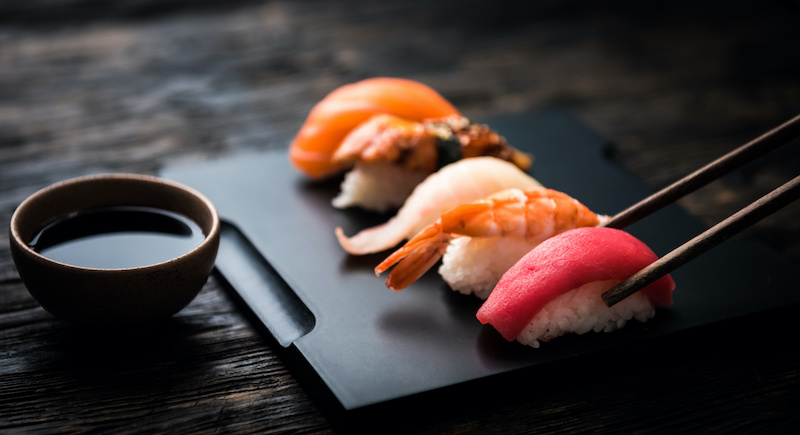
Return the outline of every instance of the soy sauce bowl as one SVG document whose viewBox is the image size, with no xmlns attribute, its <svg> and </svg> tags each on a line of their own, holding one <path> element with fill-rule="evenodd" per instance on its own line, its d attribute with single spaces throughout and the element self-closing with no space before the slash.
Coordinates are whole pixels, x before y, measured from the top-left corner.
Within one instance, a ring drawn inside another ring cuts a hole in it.
<svg viewBox="0 0 800 435">
<path fill-rule="evenodd" d="M 132 174 L 103 174 L 70 179 L 47 187 L 35 193 L 22 202 L 12 216 L 9 228 L 10 247 L 19 275 L 33 298 L 52 315 L 74 323 L 94 325 L 141 325 L 169 318 L 191 302 L 206 282 L 213 268 L 219 246 L 220 228 L 219 216 L 213 204 L 199 192 L 177 183 L 155 177 Z M 197 224 L 205 237 L 191 250 L 168 260 L 142 266 L 118 268 L 99 268 L 80 266 L 54 260 L 36 251 L 30 246 L 35 237 L 49 224 L 74 214 L 105 207 L 143 207 L 161 210 L 184 216 Z"/>
</svg>

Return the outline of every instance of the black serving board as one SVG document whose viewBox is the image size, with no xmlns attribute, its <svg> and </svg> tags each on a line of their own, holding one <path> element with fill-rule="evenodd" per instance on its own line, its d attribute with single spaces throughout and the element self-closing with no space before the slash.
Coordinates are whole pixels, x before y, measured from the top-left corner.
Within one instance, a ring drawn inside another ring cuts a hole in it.
<svg viewBox="0 0 800 435">
<path fill-rule="evenodd" d="M 390 216 L 333 208 L 329 202 L 338 190 L 337 182 L 310 182 L 290 166 L 285 150 L 236 155 L 213 162 L 165 167 L 160 176 L 192 186 L 212 199 L 225 223 L 216 267 L 283 347 L 293 347 L 347 411 L 518 370 L 535 370 L 542 365 L 750 314 L 800 301 L 793 277 L 797 275 L 796 266 L 758 245 L 731 240 L 672 273 L 677 285 L 672 306 L 658 309 L 657 316 L 646 324 L 631 322 L 622 330 L 613 333 L 563 337 L 535 349 L 504 341 L 491 327 L 481 325 L 474 316 L 481 301 L 450 291 L 433 270 L 401 293 L 388 290 L 372 270 L 387 254 L 352 257 L 343 252 L 334 235 L 334 228 L 341 225 L 348 234 L 386 220 Z M 515 146 L 536 155 L 532 173 L 544 185 L 570 194 L 598 213 L 613 214 L 651 193 L 648 188 L 607 158 L 608 143 L 567 112 L 552 110 L 530 113 L 520 113 L 484 120 Z M 675 205 L 669 207 L 628 228 L 661 256 L 706 228 Z"/>
</svg>

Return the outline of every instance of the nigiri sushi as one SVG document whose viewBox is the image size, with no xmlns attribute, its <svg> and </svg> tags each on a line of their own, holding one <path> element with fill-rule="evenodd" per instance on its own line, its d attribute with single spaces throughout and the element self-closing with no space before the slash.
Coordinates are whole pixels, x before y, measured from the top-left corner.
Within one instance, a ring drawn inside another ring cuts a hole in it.
<svg viewBox="0 0 800 435">
<path fill-rule="evenodd" d="M 458 110 L 433 89 L 419 82 L 399 78 L 377 77 L 342 86 L 331 92 L 314 106 L 289 147 L 289 158 L 294 167 L 311 178 L 318 179 L 343 171 L 348 163 L 334 163 L 332 157 L 346 135 L 354 128 L 376 114 L 384 113 L 415 121 L 458 114 Z"/>
<path fill-rule="evenodd" d="M 513 187 L 523 188 L 541 186 L 539 182 L 510 162 L 492 157 L 474 157 L 449 164 L 429 176 L 416 187 L 395 216 L 383 224 L 363 230 L 351 237 L 346 236 L 341 228 L 337 227 L 335 232 L 341 246 L 349 253 L 355 255 L 362 255 L 384 251 L 395 246 L 402 241 L 412 236 L 431 223 L 444 213 L 462 204 L 476 200 L 498 191 Z"/>
<path fill-rule="evenodd" d="M 477 318 L 484 324 L 490 324 L 508 341 L 516 340 L 523 344 L 534 347 L 567 333 L 583 334 L 590 331 L 609 332 L 623 327 L 628 320 L 634 319 L 643 322 L 655 316 L 655 306 L 671 305 L 675 283 L 670 275 L 665 275 L 640 291 L 609 308 L 602 300 L 601 294 L 656 260 L 657 256 L 647 245 L 623 230 L 600 227 L 584 227 L 570 230 L 544 241 L 528 253 L 506 272 L 477 313 Z"/>
<path fill-rule="evenodd" d="M 485 300 L 503 274 L 521 258 L 545 239 L 573 228 L 600 225 L 608 217 L 596 214 L 578 201 L 561 192 L 541 187 L 531 187 L 526 189 L 512 188 L 500 191 L 479 200 L 462 205 L 444 214 L 412 238 L 402 247 L 393 253 L 374 269 L 377 276 L 394 266 L 386 281 L 387 288 L 399 291 L 417 280 L 442 257 L 439 273 L 452 289 L 465 294 L 473 294 Z"/>
<path fill-rule="evenodd" d="M 492 156 L 512 162 L 523 170 L 529 169 L 532 161 L 530 156 L 509 146 L 504 138 L 484 124 L 479 124 L 459 115 L 415 122 L 387 114 L 377 114 L 358 126 L 347 135 L 332 157 L 333 161 L 353 167 L 345 176 L 340 193 L 333 201 L 333 205 L 338 208 L 357 206 L 365 209 L 383 212 L 401 206 L 416 185 L 433 172 L 445 165 L 461 159 L 482 156 Z"/>
<path fill-rule="evenodd" d="M 529 169 L 532 161 L 530 156 L 509 146 L 504 138 L 485 125 L 473 122 L 463 116 L 437 92 L 423 84 L 405 79 L 381 77 L 365 80 L 338 88 L 315 105 L 290 146 L 289 157 L 294 167 L 315 180 L 346 172 L 340 193 L 333 201 L 334 206 L 340 208 L 355 206 L 381 212 L 401 206 L 416 185 L 429 175 L 446 164 L 462 158 L 481 156 L 492 156 L 511 161 L 524 170 Z"/>
</svg>

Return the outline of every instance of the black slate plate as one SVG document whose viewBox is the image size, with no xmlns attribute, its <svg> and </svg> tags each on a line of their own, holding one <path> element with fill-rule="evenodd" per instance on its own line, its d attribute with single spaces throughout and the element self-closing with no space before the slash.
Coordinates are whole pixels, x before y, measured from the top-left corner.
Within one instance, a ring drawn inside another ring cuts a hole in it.
<svg viewBox="0 0 800 435">
<path fill-rule="evenodd" d="M 332 229 L 341 225 L 348 235 L 389 218 L 355 210 L 338 211 L 329 204 L 338 189 L 338 184 L 309 182 L 289 165 L 285 151 L 234 156 L 213 162 L 164 168 L 161 176 L 195 187 L 212 199 L 226 223 L 216 268 L 254 312 L 281 345 L 294 347 L 346 411 L 523 369 L 535 370 L 543 365 L 750 314 L 800 301 L 793 279 L 797 267 L 760 246 L 731 240 L 672 273 L 677 283 L 673 306 L 659 309 L 656 318 L 645 324 L 631 322 L 621 332 L 562 337 L 536 350 L 505 341 L 490 327 L 481 325 L 473 316 L 481 304 L 477 299 L 451 292 L 434 271 L 399 294 L 387 289 L 371 270 L 386 254 L 351 258 L 339 246 Z M 566 192 L 599 213 L 614 214 L 650 193 L 649 189 L 605 157 L 606 142 L 562 110 L 515 114 L 484 120 L 517 147 L 535 154 L 533 175 L 546 186 Z M 627 229 L 662 255 L 705 229 L 697 220 L 672 205 Z"/>
</svg>

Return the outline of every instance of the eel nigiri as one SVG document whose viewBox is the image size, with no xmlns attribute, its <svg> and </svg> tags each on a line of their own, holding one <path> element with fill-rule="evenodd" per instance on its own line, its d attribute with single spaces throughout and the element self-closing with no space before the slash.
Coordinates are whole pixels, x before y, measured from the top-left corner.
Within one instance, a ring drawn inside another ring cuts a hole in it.
<svg viewBox="0 0 800 435">
<path fill-rule="evenodd" d="M 473 294 L 485 300 L 503 274 L 521 258 L 545 239 L 573 228 L 587 226 L 597 226 L 608 217 L 595 214 L 575 199 L 561 192 L 541 187 L 532 187 L 525 189 L 513 188 L 500 191 L 481 199 L 458 207 L 442 215 L 435 221 L 417 234 L 375 268 L 376 276 L 394 266 L 386 281 L 387 288 L 399 291 L 415 281 L 444 256 L 439 273 L 452 289 L 465 294 Z"/>
<path fill-rule="evenodd" d="M 332 157 L 334 163 L 353 168 L 346 174 L 339 194 L 333 201 L 333 205 L 338 208 L 357 206 L 368 210 L 383 211 L 401 206 L 416 185 L 433 172 L 445 165 L 464 158 L 483 156 L 491 156 L 512 162 L 523 170 L 528 170 L 533 162 L 530 156 L 511 147 L 504 138 L 484 124 L 476 123 L 460 115 L 452 115 L 444 118 L 428 119 L 421 122 L 412 121 L 388 114 L 377 114 L 350 131 Z"/>
<path fill-rule="evenodd" d="M 380 225 L 363 230 L 351 237 L 346 236 L 341 228 L 337 227 L 335 231 L 340 244 L 349 254 L 360 255 L 380 252 L 393 247 L 405 239 L 413 236 L 440 216 L 462 204 L 483 198 L 495 192 L 513 187 L 524 188 L 542 186 L 539 182 L 510 162 L 492 157 L 474 157 L 449 164 L 429 176 L 417 186 L 394 217 Z"/>
<path fill-rule="evenodd" d="M 585 227 L 570 230 L 546 240 L 528 253 L 506 272 L 475 316 L 484 324 L 490 324 L 508 341 L 516 340 L 526 345 L 534 347 L 566 333 L 609 332 L 621 328 L 632 318 L 644 322 L 655 315 L 655 306 L 671 305 L 675 283 L 670 275 L 663 276 L 640 291 L 609 308 L 602 300 L 601 294 L 656 260 L 657 256 L 648 246 L 627 232 L 610 228 Z"/>
</svg>

